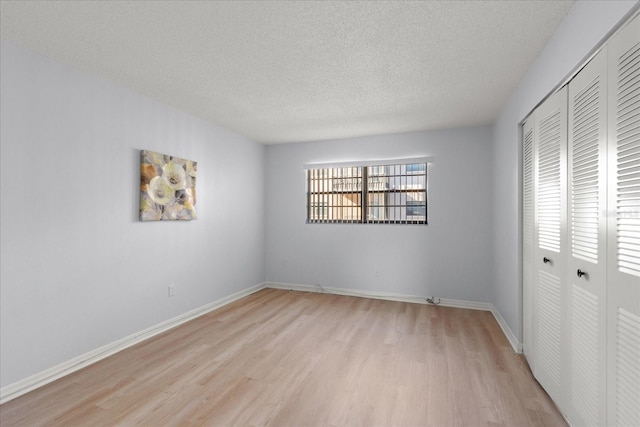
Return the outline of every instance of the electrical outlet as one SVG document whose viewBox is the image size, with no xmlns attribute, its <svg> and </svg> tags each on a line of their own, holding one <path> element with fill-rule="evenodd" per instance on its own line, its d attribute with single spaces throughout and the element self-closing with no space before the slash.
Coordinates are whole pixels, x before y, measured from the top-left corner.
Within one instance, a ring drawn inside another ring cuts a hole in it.
<svg viewBox="0 0 640 427">
<path fill-rule="evenodd" d="M 427 303 L 430 304 L 436 305 L 440 304 L 440 298 L 432 297 L 427 297 L 426 300 Z"/>
<path fill-rule="evenodd" d="M 377 267 L 375 267 L 374 270 L 375 275 L 377 278 L 380 274 L 379 268 Z"/>
<path fill-rule="evenodd" d="M 172 284 L 168 286 L 168 296 L 171 297 L 175 296 L 175 291 L 176 285 L 174 284 Z"/>
</svg>

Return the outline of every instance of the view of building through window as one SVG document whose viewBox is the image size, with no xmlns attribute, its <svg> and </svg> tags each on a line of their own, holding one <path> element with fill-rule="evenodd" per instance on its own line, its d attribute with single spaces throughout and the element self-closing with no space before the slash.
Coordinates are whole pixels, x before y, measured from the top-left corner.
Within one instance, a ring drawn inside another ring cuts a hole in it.
<svg viewBox="0 0 640 427">
<path fill-rule="evenodd" d="M 380 223 L 403 224 L 427 224 L 427 199 L 426 195 L 427 175 L 426 163 L 408 163 L 402 164 L 307 169 L 307 223 Z"/>
<path fill-rule="evenodd" d="M 338 168 L 311 169 L 307 171 L 308 177 L 307 181 L 308 187 L 308 222 L 362 222 L 362 167 L 341 167 Z"/>
</svg>

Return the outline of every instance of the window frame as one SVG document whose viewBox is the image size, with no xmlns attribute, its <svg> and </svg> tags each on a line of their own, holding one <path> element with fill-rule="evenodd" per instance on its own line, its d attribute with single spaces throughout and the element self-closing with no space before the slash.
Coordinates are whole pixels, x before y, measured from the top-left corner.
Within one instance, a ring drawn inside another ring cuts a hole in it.
<svg viewBox="0 0 640 427">
<path fill-rule="evenodd" d="M 428 183 L 429 168 L 433 161 L 432 157 L 411 158 L 315 164 L 303 164 L 306 175 L 306 224 L 385 224 L 408 225 L 428 225 L 429 221 Z M 360 179 L 357 192 L 352 188 L 345 190 L 340 185 L 340 190 L 335 189 L 333 180 L 341 179 L 346 168 L 359 168 L 358 172 L 354 175 L 352 169 L 349 176 L 356 176 Z M 358 214 L 354 219 L 353 209 L 346 218 L 342 216 L 345 198 L 333 205 L 333 197 L 343 195 L 346 191 L 351 195 L 358 194 L 357 201 L 351 200 L 354 204 L 348 206 L 355 209 Z M 383 195 L 385 200 L 389 200 L 389 195 L 393 195 L 393 206 L 386 202 L 381 205 L 372 204 L 370 199 L 374 195 Z M 410 208 L 413 213 L 416 208 L 424 207 L 424 216 L 420 219 L 410 218 L 418 215 L 408 215 Z M 386 188 L 371 188 L 373 180 L 379 177 L 386 183 Z M 385 209 L 384 218 L 372 218 L 372 209 Z M 313 214 L 323 203 L 326 214 L 322 218 Z M 391 180 L 404 182 L 397 188 L 391 188 Z M 333 209 L 341 214 L 336 218 L 329 218 L 334 215 L 327 214 Z M 390 218 L 389 207 L 399 209 Z M 410 188 L 408 183 L 410 177 L 414 182 L 410 185 L 418 185 L 418 188 Z M 384 173 L 380 173 L 374 170 L 383 166 Z M 416 197 L 409 200 L 411 194 L 416 194 Z M 422 166 L 408 166 L 417 164 Z"/>
</svg>

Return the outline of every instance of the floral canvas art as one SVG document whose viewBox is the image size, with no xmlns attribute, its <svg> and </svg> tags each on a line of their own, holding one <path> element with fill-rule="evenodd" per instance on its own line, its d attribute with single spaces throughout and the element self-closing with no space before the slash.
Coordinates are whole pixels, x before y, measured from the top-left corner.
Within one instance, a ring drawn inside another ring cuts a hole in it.
<svg viewBox="0 0 640 427">
<path fill-rule="evenodd" d="M 139 216 L 141 221 L 170 220 L 192 220 L 197 218 L 195 209 L 196 199 L 196 185 L 197 162 L 146 150 L 141 150 L 141 159 L 140 211 Z"/>
</svg>

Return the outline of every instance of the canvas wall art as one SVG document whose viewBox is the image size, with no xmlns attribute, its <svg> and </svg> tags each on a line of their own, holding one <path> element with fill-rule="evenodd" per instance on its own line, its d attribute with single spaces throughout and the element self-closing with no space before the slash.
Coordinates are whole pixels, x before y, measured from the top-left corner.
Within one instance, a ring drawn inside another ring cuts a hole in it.
<svg viewBox="0 0 640 427">
<path fill-rule="evenodd" d="M 196 219 L 196 184 L 197 162 L 151 151 L 141 150 L 141 176 L 139 217 L 141 221 L 176 220 L 191 220 Z"/>
</svg>

